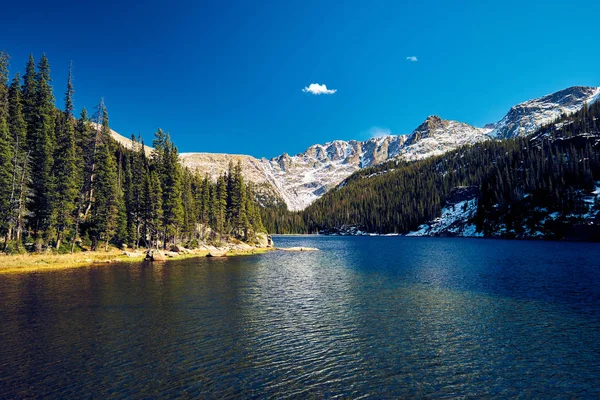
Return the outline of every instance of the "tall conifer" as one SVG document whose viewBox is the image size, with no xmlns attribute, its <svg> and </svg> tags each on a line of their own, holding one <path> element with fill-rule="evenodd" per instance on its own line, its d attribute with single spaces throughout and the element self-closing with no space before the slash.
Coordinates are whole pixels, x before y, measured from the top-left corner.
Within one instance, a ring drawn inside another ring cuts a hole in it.
<svg viewBox="0 0 600 400">
<path fill-rule="evenodd" d="M 102 114 L 101 137 L 97 152 L 95 190 L 93 200 L 93 224 L 96 236 L 96 242 L 103 239 L 105 250 L 108 250 L 108 245 L 110 241 L 116 233 L 117 225 L 118 203 L 117 165 L 112 148 L 112 144 L 108 119 L 108 114 L 105 107 L 103 107 Z"/>
<path fill-rule="evenodd" d="M 12 174 L 12 162 L 11 141 L 7 119 L 9 115 L 8 98 L 8 64 L 9 58 L 6 53 L 0 51 L 0 217 L 0 227 L 3 231 L 9 229 L 11 202 Z"/>
<path fill-rule="evenodd" d="M 52 206 L 55 210 L 56 218 L 56 229 L 57 233 L 56 248 L 59 248 L 65 232 L 72 229 L 76 218 L 75 214 L 78 194 L 77 179 L 77 171 L 75 133 L 73 115 L 73 101 L 72 68 L 70 68 L 68 77 L 67 90 L 65 94 L 65 109 L 61 118 L 57 136 L 55 153 L 54 158 L 54 170 L 56 185 L 54 195 L 52 201 Z"/>
<path fill-rule="evenodd" d="M 23 110 L 21 98 L 20 77 L 18 72 L 10 85 L 8 98 L 9 102 L 9 110 L 8 125 L 12 142 L 13 154 L 11 185 L 11 207 L 9 215 L 9 229 L 7 233 L 7 240 L 12 239 L 13 233 L 18 241 L 23 230 L 27 191 L 27 186 L 30 180 L 29 172 L 30 174 L 29 156 L 30 152 L 27 148 L 26 133 L 27 135 L 26 125 L 23 114 Z"/>
</svg>

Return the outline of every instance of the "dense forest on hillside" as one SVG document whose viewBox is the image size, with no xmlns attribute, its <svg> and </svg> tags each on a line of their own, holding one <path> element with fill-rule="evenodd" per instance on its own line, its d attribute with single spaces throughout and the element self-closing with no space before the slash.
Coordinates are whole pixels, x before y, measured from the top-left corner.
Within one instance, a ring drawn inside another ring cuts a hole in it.
<svg viewBox="0 0 600 400">
<path fill-rule="evenodd" d="M 9 83 L 9 56 L 0 52 L 0 218 L 1 250 L 12 252 L 55 250 L 60 252 L 77 251 L 83 248 L 108 248 L 109 244 L 150 247 L 182 242 L 194 247 L 199 240 L 216 243 L 232 238 L 252 242 L 257 232 L 264 231 L 252 190 L 244 182 L 240 165 L 230 165 L 229 171 L 213 182 L 181 166 L 177 150 L 168 133 L 158 130 L 153 141 L 154 150 L 148 158 L 141 139 L 132 137 L 133 148 L 125 148 L 111 138 L 108 113 L 102 100 L 91 117 L 84 108 L 77 120 L 74 116 L 73 81 L 70 73 L 64 97 L 64 107 L 60 111 L 55 105 L 49 61 L 44 54 L 36 65 L 33 56 L 29 57 L 23 77 L 18 72 Z"/>
<path fill-rule="evenodd" d="M 559 212 L 563 219 L 548 222 L 546 228 L 552 231 L 550 237 L 560 238 L 564 235 L 567 225 L 580 222 L 580 212 L 586 209 L 584 194 L 589 193 L 600 176 L 600 104 L 596 103 L 570 116 L 564 115 L 557 121 L 542 128 L 532 136 L 500 141 L 492 140 L 458 149 L 444 155 L 415 162 L 392 161 L 359 171 L 303 211 L 290 213 L 283 208 L 269 208 L 262 211 L 263 221 L 268 230 L 279 233 L 312 233 L 336 229 L 343 226 L 357 226 L 364 231 L 379 233 L 406 233 L 437 217 L 453 189 L 459 186 L 477 186 L 480 192 L 476 221 L 478 229 L 488 236 L 502 228 L 507 236 L 517 237 L 523 229 L 523 222 L 532 226 L 546 222 L 543 217 L 551 211 Z"/>
</svg>

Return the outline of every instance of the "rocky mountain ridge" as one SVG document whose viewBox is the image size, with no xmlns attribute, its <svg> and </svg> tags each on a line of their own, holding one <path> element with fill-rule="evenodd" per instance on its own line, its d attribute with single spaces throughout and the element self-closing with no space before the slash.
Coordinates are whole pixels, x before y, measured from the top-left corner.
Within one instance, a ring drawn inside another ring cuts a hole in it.
<svg viewBox="0 0 600 400">
<path fill-rule="evenodd" d="M 240 155 L 205 153 L 181 153 L 182 162 L 188 167 L 215 178 L 227 170 L 229 162 L 241 161 L 245 178 L 254 184 L 261 196 L 263 204 L 285 203 L 290 210 L 302 210 L 357 170 L 393 159 L 412 161 L 442 154 L 462 146 L 495 139 L 503 139 L 531 134 L 541 126 L 550 123 L 564 113 L 572 113 L 600 99 L 600 88 L 576 86 L 516 105 L 498 122 L 479 128 L 458 121 L 444 120 L 437 116 L 430 116 L 409 135 L 394 135 L 372 138 L 365 141 L 347 141 L 337 140 L 323 144 L 315 144 L 302 153 L 290 156 L 287 152 L 271 159 Z M 113 131 L 113 137 L 126 146 L 132 142 Z"/>
</svg>

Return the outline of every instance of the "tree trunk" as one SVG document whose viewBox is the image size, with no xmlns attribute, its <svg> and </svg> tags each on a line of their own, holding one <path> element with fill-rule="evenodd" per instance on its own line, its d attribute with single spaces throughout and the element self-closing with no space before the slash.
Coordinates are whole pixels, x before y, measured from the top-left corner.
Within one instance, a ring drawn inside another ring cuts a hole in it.
<svg viewBox="0 0 600 400">
<path fill-rule="evenodd" d="M 23 225 L 23 221 L 25 190 L 25 179 L 27 163 L 28 162 L 31 151 L 28 151 L 27 155 L 23 161 L 21 177 L 20 182 L 20 189 L 19 198 L 18 205 L 19 203 L 18 209 L 16 225 L 16 240 L 20 242 Z"/>
<path fill-rule="evenodd" d="M 139 222 L 136 227 L 136 237 L 134 247 L 137 250 L 139 247 L 140 233 L 141 225 Z"/>
<path fill-rule="evenodd" d="M 83 221 L 86 221 L 92 206 L 93 198 L 93 186 L 95 175 L 95 171 L 96 163 L 95 163 L 98 144 L 101 128 L 99 122 L 99 118 L 96 124 L 97 124 L 96 133 L 94 141 L 94 145 L 93 156 L 89 181 L 89 190 L 87 198 L 88 199 L 88 203 L 84 212 Z"/>
</svg>

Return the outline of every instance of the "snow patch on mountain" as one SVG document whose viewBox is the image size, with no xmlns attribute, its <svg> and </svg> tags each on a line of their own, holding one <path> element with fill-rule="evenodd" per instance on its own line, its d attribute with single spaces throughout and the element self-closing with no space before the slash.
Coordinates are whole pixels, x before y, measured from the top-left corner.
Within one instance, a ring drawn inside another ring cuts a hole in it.
<svg viewBox="0 0 600 400">
<path fill-rule="evenodd" d="M 441 212 L 440 216 L 428 223 L 420 225 L 417 230 L 409 233 L 405 236 L 450 236 L 473 237 L 483 237 L 483 232 L 477 232 L 476 227 L 472 222 L 476 214 L 478 206 L 478 199 L 477 194 L 479 190 L 475 187 L 459 187 L 454 189 Z"/>
</svg>

